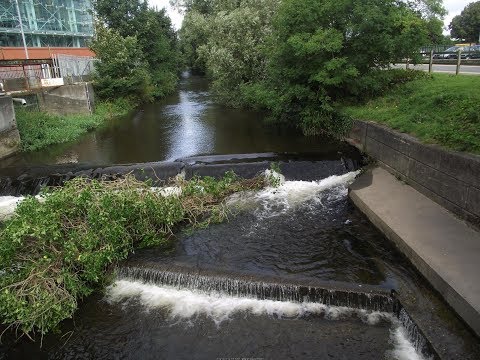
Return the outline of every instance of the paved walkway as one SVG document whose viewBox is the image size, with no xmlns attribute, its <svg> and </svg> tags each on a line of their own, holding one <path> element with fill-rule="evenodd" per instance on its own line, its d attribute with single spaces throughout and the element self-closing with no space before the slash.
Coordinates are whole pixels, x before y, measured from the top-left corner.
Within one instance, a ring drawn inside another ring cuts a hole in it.
<svg viewBox="0 0 480 360">
<path fill-rule="evenodd" d="M 350 189 L 350 197 L 356 205 L 389 239 L 393 241 L 452 307 L 475 332 L 480 336 L 480 233 L 472 229 L 445 209 L 412 188 L 398 180 L 384 169 L 377 168 L 368 171 L 356 180 Z"/>
</svg>

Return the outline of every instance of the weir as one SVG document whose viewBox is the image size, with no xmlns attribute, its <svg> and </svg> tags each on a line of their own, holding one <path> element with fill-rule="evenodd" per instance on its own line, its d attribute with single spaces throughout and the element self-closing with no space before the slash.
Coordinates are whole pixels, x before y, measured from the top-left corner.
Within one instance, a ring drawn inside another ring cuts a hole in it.
<svg viewBox="0 0 480 360">
<path fill-rule="evenodd" d="M 186 289 L 209 294 L 213 293 L 231 297 L 299 303 L 316 303 L 334 307 L 341 307 L 371 312 L 387 313 L 393 315 L 405 330 L 408 338 L 417 352 L 427 359 L 439 359 L 434 349 L 407 311 L 396 297 L 395 292 L 369 285 L 357 285 L 334 282 L 317 282 L 309 285 L 307 281 L 299 280 L 295 283 L 278 278 L 198 269 L 184 267 L 144 263 L 133 265 L 120 266 L 115 269 L 117 281 L 128 280 L 164 287 L 170 287 L 181 290 Z"/>
<path fill-rule="evenodd" d="M 194 176 L 211 176 L 218 177 L 222 176 L 228 171 L 233 171 L 238 175 L 245 178 L 251 178 L 269 168 L 273 162 L 278 163 L 283 174 L 290 180 L 312 180 L 321 179 L 331 175 L 340 175 L 350 171 L 356 170 L 362 166 L 364 160 L 358 153 L 354 152 L 347 157 L 340 156 L 336 158 L 316 156 L 305 154 L 282 154 L 268 153 L 204 156 L 181 158 L 174 161 L 166 161 L 93 167 L 87 164 L 76 164 L 41 166 L 25 168 L 15 167 L 1 169 L 0 182 L 0 196 L 10 196 L 37 195 L 43 187 L 62 186 L 64 182 L 76 177 L 111 180 L 132 173 L 139 181 L 153 180 L 153 186 L 159 186 L 170 178 L 181 175 L 188 179 Z"/>
<path fill-rule="evenodd" d="M 66 180 L 77 176 L 111 179 L 131 172 L 139 179 L 153 178 L 160 183 L 179 174 L 189 178 L 195 175 L 220 176 L 230 169 L 244 177 L 254 176 L 269 168 L 273 162 L 278 163 L 287 182 L 275 189 L 266 189 L 256 194 L 231 199 L 234 207 L 248 201 L 247 215 L 217 227 L 206 233 L 199 232 L 178 240 L 181 245 L 168 259 L 158 258 L 154 251 L 136 254 L 115 269 L 117 283 L 109 291 L 116 292 L 116 302 L 141 296 L 143 301 L 161 304 L 163 311 L 169 307 L 188 308 L 215 301 L 219 303 L 220 312 L 231 307 L 246 314 L 262 308 L 261 319 L 268 324 L 275 319 L 275 308 L 288 314 L 293 309 L 293 319 L 304 314 L 320 319 L 331 311 L 344 314 L 349 318 L 365 320 L 365 316 L 378 316 L 392 323 L 390 333 L 402 332 L 412 348 L 426 359 L 440 358 L 437 354 L 438 340 L 426 336 L 391 289 L 402 290 L 395 283 L 397 276 L 385 273 L 383 264 L 397 263 L 399 259 L 384 247 L 383 238 L 376 244 L 376 236 L 347 202 L 347 187 L 358 173 L 363 159 L 303 159 L 297 155 L 257 154 L 253 155 L 209 156 L 180 159 L 176 161 L 113 166 L 92 169 L 87 166 L 72 165 L 34 169 L 29 176 L 23 176 L 20 169 L 0 179 L 0 192 L 4 195 L 36 194 L 43 186 L 60 185 Z M 235 329 L 245 326 L 239 323 L 230 325 Z M 203 314 L 209 315 L 207 308 Z"/>
<path fill-rule="evenodd" d="M 147 266 L 123 267 L 117 267 L 116 272 L 118 279 L 131 279 L 162 286 L 168 286 L 208 292 L 219 292 L 230 296 L 255 298 L 261 300 L 270 299 L 268 300 L 299 302 L 314 302 L 332 306 L 342 306 L 364 310 L 386 312 L 394 312 L 394 298 L 391 293 L 383 289 L 377 289 L 367 286 L 364 286 L 370 289 L 363 292 L 348 288 L 345 284 L 335 286 L 333 282 L 328 285 L 308 285 L 300 283 L 293 283 L 277 279 L 277 283 L 271 278 L 265 277 L 258 279 L 251 276 L 235 277 L 230 274 L 220 273 L 208 275 L 200 270 L 183 269 L 183 272 L 178 268 L 174 270 L 158 268 L 152 268 Z"/>
</svg>

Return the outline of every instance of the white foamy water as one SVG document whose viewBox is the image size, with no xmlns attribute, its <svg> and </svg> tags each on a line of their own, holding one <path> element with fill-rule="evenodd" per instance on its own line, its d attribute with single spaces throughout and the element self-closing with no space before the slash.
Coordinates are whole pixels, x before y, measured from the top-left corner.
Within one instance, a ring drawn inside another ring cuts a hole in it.
<svg viewBox="0 0 480 360">
<path fill-rule="evenodd" d="M 280 176 L 280 185 L 277 187 L 269 187 L 258 192 L 241 193 L 232 195 L 226 204 L 242 208 L 257 207 L 255 212 L 258 218 L 264 218 L 276 216 L 286 213 L 289 210 L 313 200 L 320 201 L 319 195 L 326 190 L 330 190 L 329 196 L 336 198 L 341 198 L 346 196 L 348 192 L 348 187 L 360 172 L 356 171 L 340 175 L 333 175 L 324 179 L 316 181 L 283 181 Z M 272 176 L 269 172 L 265 176 Z"/>
<path fill-rule="evenodd" d="M 12 216 L 15 211 L 15 210 L 18 205 L 24 198 L 25 197 L 4 196 L 0 196 L 0 221 L 4 221 L 8 219 Z"/>
<path fill-rule="evenodd" d="M 386 355 L 388 359 L 403 360 L 428 360 L 416 351 L 412 343 L 409 341 L 407 333 L 405 329 L 398 322 L 394 320 L 394 325 L 390 332 L 390 339 L 393 346 L 393 350 L 388 351 Z"/>
<path fill-rule="evenodd" d="M 182 320 L 187 321 L 200 315 L 206 316 L 219 325 L 224 321 L 231 320 L 234 314 L 243 312 L 255 315 L 264 315 L 285 319 L 300 318 L 311 315 L 321 316 L 329 320 L 333 320 L 349 318 L 358 318 L 370 325 L 374 325 L 384 321 L 391 323 L 390 338 L 392 349 L 385 354 L 387 359 L 404 360 L 425 360 L 415 349 L 409 341 L 405 330 L 397 319 L 390 313 L 375 312 L 345 307 L 328 306 L 323 304 L 307 302 L 301 303 L 257 299 L 242 297 L 233 297 L 218 293 L 208 293 L 143 283 L 138 281 L 118 280 L 107 288 L 106 298 L 109 303 L 122 303 L 137 299 L 147 310 L 160 309 L 167 310 L 172 320 Z"/>
<path fill-rule="evenodd" d="M 256 315 L 268 315 L 280 318 L 298 318 L 312 314 L 321 315 L 328 319 L 350 318 L 355 316 L 370 324 L 376 324 L 384 320 L 390 321 L 391 315 L 387 313 L 375 312 L 368 312 L 364 310 L 345 307 L 328 306 L 323 304 L 308 302 L 300 303 L 283 301 L 265 300 L 243 297 L 234 297 L 214 292 L 209 293 L 143 283 L 139 281 L 123 280 L 118 280 L 107 288 L 107 301 L 117 303 L 135 298 L 144 306 L 149 309 L 160 308 L 168 309 L 172 318 L 188 319 L 200 315 L 206 315 L 218 324 L 231 318 L 234 313 L 241 312 L 246 312 Z"/>
</svg>

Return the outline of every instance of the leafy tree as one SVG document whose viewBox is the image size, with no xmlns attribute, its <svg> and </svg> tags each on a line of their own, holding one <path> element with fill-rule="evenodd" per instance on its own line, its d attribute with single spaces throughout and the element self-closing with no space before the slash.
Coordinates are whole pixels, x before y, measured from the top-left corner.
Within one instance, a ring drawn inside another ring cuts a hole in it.
<svg viewBox="0 0 480 360">
<path fill-rule="evenodd" d="M 449 25 L 451 32 L 451 37 L 458 39 L 462 39 L 468 42 L 475 42 L 478 40 L 480 43 L 480 1 L 479 1 L 468 4 L 461 13 L 461 14 L 454 17 Z"/>
<path fill-rule="evenodd" d="M 97 94 L 100 98 L 109 99 L 113 99 L 122 97 L 133 98 L 137 101 L 147 101 L 151 99 L 153 92 L 153 88 L 151 80 L 143 54 L 135 36 L 122 37 L 117 31 L 98 25 L 96 28 L 96 39 L 91 45 L 92 50 L 96 53 L 98 61 L 95 62 L 95 66 L 94 81 Z"/>
<path fill-rule="evenodd" d="M 418 47 L 430 43 L 432 15 L 431 10 L 419 11 L 417 4 L 413 7 L 406 2 L 399 2 L 392 0 L 369 0 L 360 2 L 349 0 L 284 0 L 280 6 L 275 20 L 268 53 L 268 75 L 265 81 L 246 84 L 242 88 L 244 97 L 250 104 L 270 110 L 274 121 L 283 121 L 296 124 L 307 134 L 314 134 L 320 132 L 341 133 L 346 131 L 348 123 L 336 107 L 337 102 L 348 97 L 360 97 L 374 92 L 383 87 L 383 83 L 392 81 L 385 72 L 376 70 L 385 68 L 403 58 L 414 57 Z"/>
<path fill-rule="evenodd" d="M 240 87 L 246 82 L 264 78 L 266 69 L 266 42 L 271 31 L 272 20 L 281 0 L 184 0 L 174 2 L 176 6 L 186 11 L 182 28 L 180 32 L 180 42 L 187 64 L 196 72 L 209 74 L 213 81 L 213 88 L 222 99 L 222 100 L 231 105 L 241 105 Z"/>
<path fill-rule="evenodd" d="M 144 16 L 148 9 L 148 4 L 146 1 L 136 0 L 94 0 L 93 2 L 95 13 L 104 24 L 109 28 L 114 29 L 123 37 L 138 35 L 138 29 L 144 26 Z"/>
<path fill-rule="evenodd" d="M 161 97 L 173 91 L 177 82 L 178 74 L 181 64 L 181 60 L 176 33 L 172 27 L 170 19 L 164 9 L 149 8 L 147 2 L 142 0 L 95 0 L 94 9 L 101 23 L 124 38 L 136 37 L 139 50 L 139 56 L 146 64 L 146 68 L 149 73 L 153 87 L 152 94 L 156 97 Z M 137 61 L 133 57 L 131 61 Z"/>
</svg>

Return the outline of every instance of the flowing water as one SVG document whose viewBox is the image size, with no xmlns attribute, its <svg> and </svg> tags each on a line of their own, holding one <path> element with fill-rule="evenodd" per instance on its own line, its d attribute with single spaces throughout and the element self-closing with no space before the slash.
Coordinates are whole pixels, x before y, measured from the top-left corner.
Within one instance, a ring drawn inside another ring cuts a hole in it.
<svg viewBox="0 0 480 360">
<path fill-rule="evenodd" d="M 27 166 L 45 164 L 76 163 L 85 163 L 95 165 L 137 163 L 167 160 L 173 160 L 184 157 L 202 154 L 233 154 L 267 152 L 287 152 L 325 154 L 335 154 L 339 151 L 346 150 L 346 146 L 325 137 L 303 137 L 300 132 L 293 129 L 268 126 L 264 124 L 265 115 L 258 112 L 227 108 L 217 103 L 208 90 L 208 82 L 203 78 L 184 74 L 179 86 L 179 91 L 157 103 L 146 105 L 124 118 L 114 120 L 107 128 L 85 135 L 79 142 L 63 144 L 36 152 L 14 156 L 0 163 L 0 167 L 13 166 Z"/>
<path fill-rule="evenodd" d="M 69 149 L 77 154 L 69 159 L 87 163 L 132 162 L 168 159 L 203 153 L 278 152 L 316 152 L 314 161 L 280 161 L 286 178 L 279 187 L 233 195 L 225 204 L 232 214 L 230 221 L 191 233 L 178 233 L 174 249 L 167 253 L 154 248 L 139 250 L 115 268 L 113 282 L 103 293 L 92 296 L 81 304 L 73 320 L 62 323 L 60 333 L 47 335 L 41 340 L 33 343 L 25 339 L 15 342 L 8 332 L 0 346 L 0 359 L 216 359 L 223 358 L 278 359 L 425 359 L 436 356 L 415 322 L 398 299 L 420 319 L 429 321 L 450 354 L 462 354 L 455 358 L 478 359 L 480 352 L 478 343 L 404 258 L 348 200 L 348 186 L 359 173 L 357 163 L 344 155 L 353 152 L 344 144 L 322 141 L 318 143 L 294 135 L 271 132 L 258 123 L 258 114 L 226 110 L 213 102 L 200 79 L 190 78 L 183 81 L 178 94 L 161 104 L 152 105 L 138 116 L 101 133 L 92 134 Z M 20 164 L 58 163 L 56 155 L 44 153 L 21 158 Z M 0 214 L 8 214 L 22 198 L 8 196 L 0 198 Z M 164 191 L 165 196 L 175 196 L 175 191 Z M 129 153 L 129 144 L 137 144 Z M 98 137 L 97 143 L 91 141 L 91 137 Z"/>
</svg>

